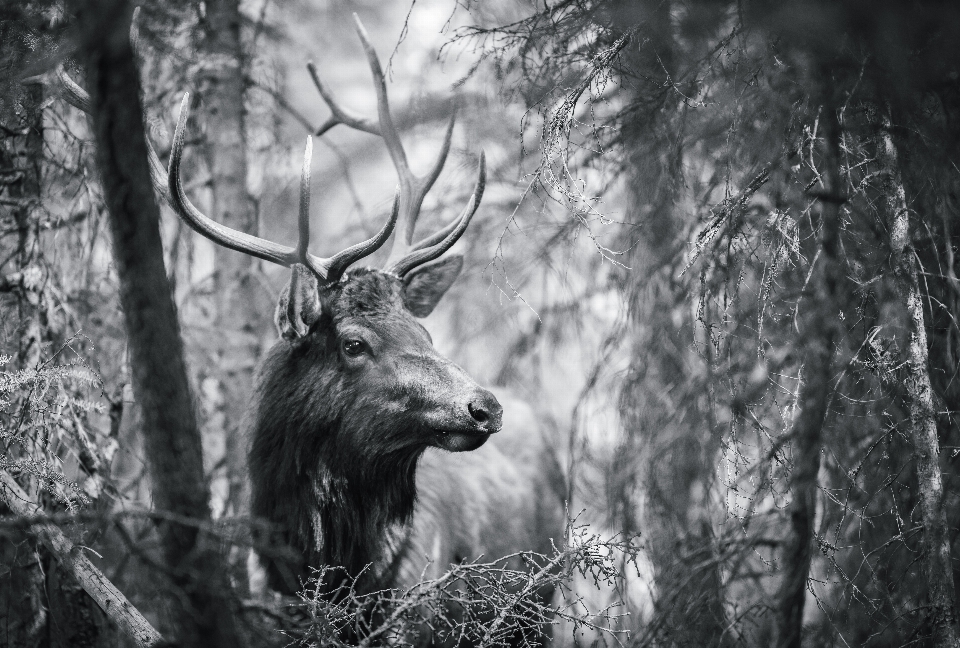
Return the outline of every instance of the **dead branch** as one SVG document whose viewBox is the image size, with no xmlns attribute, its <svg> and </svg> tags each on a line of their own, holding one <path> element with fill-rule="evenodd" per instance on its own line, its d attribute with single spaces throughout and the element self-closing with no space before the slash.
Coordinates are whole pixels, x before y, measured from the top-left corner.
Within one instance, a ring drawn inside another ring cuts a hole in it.
<svg viewBox="0 0 960 648">
<path fill-rule="evenodd" d="M 81 548 L 73 544 L 59 528 L 51 524 L 42 524 L 35 527 L 38 537 L 51 552 L 62 567 L 71 573 L 84 590 L 119 628 L 142 648 L 148 648 L 159 644 L 163 637 L 89 559 L 82 553 Z M 0 499 L 15 515 L 23 517 L 35 515 L 41 510 L 27 495 L 6 471 L 0 471 Z"/>
</svg>

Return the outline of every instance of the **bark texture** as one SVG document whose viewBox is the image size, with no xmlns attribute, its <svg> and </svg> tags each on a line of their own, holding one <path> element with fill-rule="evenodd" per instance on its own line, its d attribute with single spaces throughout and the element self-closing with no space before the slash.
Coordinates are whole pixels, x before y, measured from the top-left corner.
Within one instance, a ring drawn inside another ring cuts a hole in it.
<svg viewBox="0 0 960 648">
<path fill-rule="evenodd" d="M 79 0 L 71 5 L 77 15 L 90 92 L 98 164 L 108 210 L 125 324 L 129 344 L 134 391 L 142 413 L 144 448 L 151 481 L 154 506 L 194 524 L 164 523 L 159 529 L 162 552 L 175 590 L 166 602 L 172 637 L 182 645 L 233 648 L 240 644 L 236 624 L 235 606 L 223 560 L 211 539 L 200 533 L 197 525 L 210 520 L 207 488 L 203 474 L 201 440 L 188 381 L 175 308 L 164 267 L 159 227 L 159 213 L 151 182 L 143 124 L 138 72 L 128 34 L 132 7 L 124 0 L 91 1 Z"/>
<path fill-rule="evenodd" d="M 40 106 L 43 98 L 42 86 L 30 85 L 25 87 L 23 113 L 26 117 L 21 136 L 12 138 L 19 143 L 14 145 L 10 162 L 20 173 L 19 181 L 12 184 L 9 191 L 10 196 L 22 203 L 14 210 L 18 234 L 17 253 L 18 265 L 23 277 L 19 293 L 19 319 L 20 327 L 18 360 L 21 367 L 30 368 L 37 366 L 40 360 L 43 337 L 42 314 L 44 278 L 40 263 L 40 251 L 36 213 L 41 196 L 41 162 L 43 158 L 43 118 Z"/>
<path fill-rule="evenodd" d="M 4 251 L 0 255 L 3 259 L 15 258 L 17 271 L 4 279 L 16 300 L 16 311 L 12 318 L 16 323 L 17 369 L 33 369 L 40 363 L 43 338 L 42 316 L 44 276 L 40 261 L 36 214 L 40 199 L 43 126 L 41 109 L 42 89 L 37 85 L 22 86 L 20 94 L 9 105 L 0 102 L 0 133 L 4 134 L 0 147 L 0 166 L 4 176 L 0 191 L 13 205 L 11 210 L 16 230 L 16 246 L 11 255 Z M 47 636 L 48 609 L 44 594 L 43 565 L 35 539 L 11 536 L 0 538 L 0 643 L 29 647 L 42 645 Z M 0 39 L 12 43 L 14 48 L 23 46 L 9 26 L 0 24 Z M 16 456 L 21 450 L 14 444 L 8 451 Z"/>
<path fill-rule="evenodd" d="M 813 541 L 823 434 L 830 392 L 834 348 L 839 332 L 837 289 L 839 278 L 838 257 L 841 197 L 840 152 L 840 125 L 836 107 L 828 98 L 824 103 L 820 120 L 824 130 L 823 183 L 820 198 L 820 250 L 808 288 L 802 295 L 801 335 L 803 366 L 797 409 L 791 432 L 794 462 L 791 477 L 791 501 L 788 508 L 790 524 L 781 555 L 782 579 L 776 603 L 777 645 L 781 648 L 801 648 L 803 620 Z M 822 69 L 823 79 L 830 79 L 828 69 Z"/>
<path fill-rule="evenodd" d="M 922 293 L 920 289 L 916 256 L 911 241 L 909 212 L 898 160 L 897 149 L 891 132 L 892 124 L 889 117 L 885 117 L 881 128 L 879 158 L 886 177 L 885 194 L 890 236 L 891 258 L 899 292 L 908 314 L 909 338 L 903 370 L 905 374 L 903 384 L 910 416 L 908 433 L 914 446 L 923 532 L 924 561 L 923 568 L 928 590 L 928 618 L 935 646 L 954 648 L 960 644 L 949 533 L 943 507 L 944 493 L 943 477 L 939 461 L 940 451 L 928 362 L 928 349 Z"/>
<path fill-rule="evenodd" d="M 205 68 L 202 78 L 202 104 L 206 137 L 206 156 L 210 171 L 213 198 L 212 213 L 214 220 L 238 231 L 257 235 L 257 220 L 253 203 L 247 191 L 247 130 L 245 103 L 244 60 L 240 29 L 242 20 L 238 0 L 214 0 L 207 3 L 204 49 L 211 64 Z M 252 276 L 257 261 L 252 257 L 216 246 L 214 286 L 218 356 L 219 412 L 213 433 L 224 434 L 227 474 L 226 513 L 237 515 L 247 513 L 246 444 L 242 434 L 242 423 L 253 387 L 253 373 L 260 354 L 260 341 L 267 321 L 262 314 L 272 312 L 259 307 L 257 286 Z"/>
</svg>

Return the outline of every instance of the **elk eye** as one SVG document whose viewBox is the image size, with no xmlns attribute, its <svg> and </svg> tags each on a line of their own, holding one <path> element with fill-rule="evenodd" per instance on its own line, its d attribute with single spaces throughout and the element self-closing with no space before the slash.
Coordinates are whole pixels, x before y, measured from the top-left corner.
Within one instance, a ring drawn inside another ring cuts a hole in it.
<svg viewBox="0 0 960 648">
<path fill-rule="evenodd" d="M 364 353 L 366 349 L 366 344 L 360 340 L 351 339 L 343 341 L 342 345 L 342 349 L 345 355 L 349 357 L 356 357 Z"/>
</svg>

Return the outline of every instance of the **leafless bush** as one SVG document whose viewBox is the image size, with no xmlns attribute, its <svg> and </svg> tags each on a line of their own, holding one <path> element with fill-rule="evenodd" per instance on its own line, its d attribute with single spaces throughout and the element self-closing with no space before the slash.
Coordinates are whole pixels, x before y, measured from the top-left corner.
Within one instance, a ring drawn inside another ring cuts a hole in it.
<svg viewBox="0 0 960 648">
<path fill-rule="evenodd" d="M 528 552 L 518 553 L 485 563 L 482 558 L 455 565 L 439 578 L 423 580 L 406 589 L 388 589 L 366 592 L 357 589 L 357 579 L 348 579 L 331 590 L 324 585 L 339 576 L 334 568 L 321 569 L 302 591 L 300 609 L 306 616 L 305 622 L 287 632 L 302 646 L 365 647 L 378 645 L 415 646 L 430 642 L 436 645 L 476 645 L 484 648 L 511 645 L 541 645 L 561 621 L 567 622 L 574 631 L 591 630 L 600 645 L 625 646 L 628 642 L 621 588 L 625 569 L 640 572 L 638 561 L 641 551 L 636 539 L 618 537 L 607 540 L 574 519 L 568 522 L 565 542 L 550 555 Z M 618 592 L 618 597 L 599 609 L 590 609 L 583 594 L 570 585 L 577 574 L 597 588 Z"/>
</svg>

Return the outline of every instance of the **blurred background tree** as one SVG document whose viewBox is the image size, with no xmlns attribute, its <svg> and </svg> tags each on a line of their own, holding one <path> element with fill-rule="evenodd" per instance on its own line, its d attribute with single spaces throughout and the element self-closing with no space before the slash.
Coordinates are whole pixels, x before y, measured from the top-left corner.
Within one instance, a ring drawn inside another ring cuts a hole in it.
<svg viewBox="0 0 960 648">
<path fill-rule="evenodd" d="M 145 129 L 164 162 L 181 93 L 190 89 L 196 108 L 184 169 L 187 191 L 202 210 L 234 228 L 292 242 L 301 143 L 328 115 L 303 65 L 311 58 L 342 103 L 372 117 L 376 100 L 349 14 L 359 12 L 388 68 L 392 102 L 416 172 L 432 161 L 456 92 L 460 110 L 451 159 L 423 208 L 423 232 L 445 222 L 470 191 L 474 151 L 486 150 L 489 190 L 462 246 L 466 271 L 426 324 L 440 349 L 482 382 L 504 387 L 534 406 L 564 468 L 570 511 L 606 535 L 638 536 L 644 557 L 612 591 L 577 590 L 595 602 L 622 600 L 632 646 L 956 645 L 957 458 L 960 399 L 960 283 L 956 275 L 960 133 L 960 9 L 947 2 L 706 2 L 637 1 L 305 3 L 170 0 L 143 6 L 139 24 Z M 88 117 L 65 101 L 54 70 L 86 80 L 86 55 L 73 8 L 39 0 L 0 5 L 0 310 L 2 465 L 47 514 L 71 516 L 70 536 L 166 637 L 173 627 L 161 603 L 169 591 L 154 485 L 146 474 L 145 420 L 135 394 L 103 199 Z M 160 232 L 199 420 L 210 518 L 192 521 L 217 537 L 231 566 L 229 587 L 253 609 L 246 566 L 248 547 L 242 419 L 256 362 L 275 336 L 268 320 L 284 277 L 279 269 L 213 246 L 184 227 L 161 202 Z M 378 137 L 335 128 L 317 141 L 312 229 L 321 256 L 372 233 L 390 205 L 396 177 Z M 13 517 L 0 528 L 2 629 L 15 645 L 82 645 L 64 636 L 56 599 L 68 583 Z M 87 646 L 127 641 L 90 606 Z M 586 644 L 604 637 L 565 628 L 556 641 Z M 266 641 L 270 625 L 243 630 Z"/>
<path fill-rule="evenodd" d="M 956 187 L 956 14 L 943 3 L 687 3 L 553 2 L 530 14 L 505 17 L 474 10 L 478 25 L 461 32 L 540 118 L 531 130 L 540 148 L 532 185 L 589 224 L 621 220 L 621 293 L 628 310 L 624 334 L 631 363 L 619 382 L 622 435 L 614 460 L 598 469 L 606 491 L 605 509 L 618 530 L 643 533 L 656 587 L 651 615 L 636 642 L 663 645 L 772 644 L 901 644 L 917 640 L 950 646 L 957 644 L 952 548 L 956 538 L 947 456 L 955 426 L 956 324 L 951 213 Z M 620 205 L 605 209 L 583 201 L 593 170 L 603 170 L 609 187 L 624 182 Z"/>
</svg>

